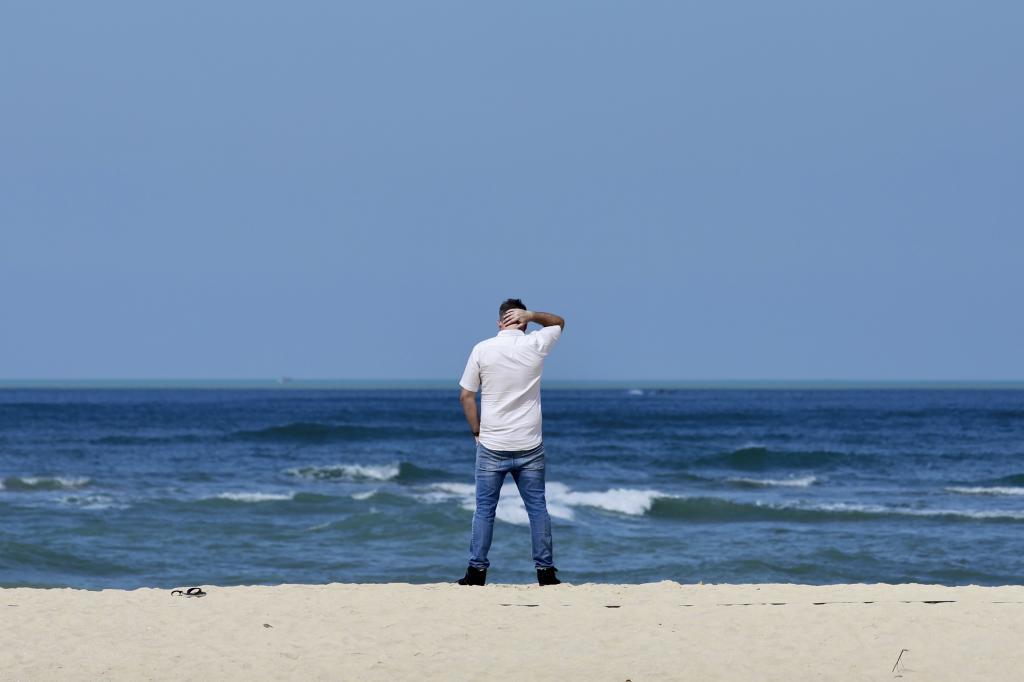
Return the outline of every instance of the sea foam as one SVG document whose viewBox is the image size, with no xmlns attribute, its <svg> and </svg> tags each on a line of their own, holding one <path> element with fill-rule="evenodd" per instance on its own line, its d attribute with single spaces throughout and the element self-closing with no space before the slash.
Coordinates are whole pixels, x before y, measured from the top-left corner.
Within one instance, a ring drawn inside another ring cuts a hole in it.
<svg viewBox="0 0 1024 682">
<path fill-rule="evenodd" d="M 50 490 L 77 489 L 89 485 L 92 479 L 88 477 L 40 476 L 13 476 L 0 479 L 0 489 L 15 491 Z"/>
<path fill-rule="evenodd" d="M 129 505 L 122 502 L 119 502 L 109 495 L 98 494 L 94 495 L 79 496 L 73 495 L 60 497 L 57 501 L 61 504 L 67 505 L 81 509 L 90 510 L 121 509 L 126 509 Z"/>
<path fill-rule="evenodd" d="M 546 496 L 548 512 L 551 517 L 567 520 L 574 520 L 574 507 L 590 507 L 633 516 L 643 515 L 650 510 L 655 499 L 672 496 L 655 490 L 643 489 L 615 488 L 604 491 L 582 492 L 573 491 L 563 483 L 551 481 L 546 484 Z M 429 492 L 416 496 L 425 502 L 436 502 L 457 499 L 463 508 L 471 511 L 475 511 L 475 485 L 460 483 L 436 483 L 429 486 Z M 495 515 L 499 520 L 519 525 L 529 525 L 529 519 L 524 504 L 514 483 L 508 482 L 503 485 Z"/>
<path fill-rule="evenodd" d="M 650 510 L 655 499 L 671 496 L 656 490 L 645 489 L 615 488 L 600 492 L 577 492 L 569 490 L 565 485 L 552 483 L 548 489 L 550 498 L 557 502 L 561 502 L 570 506 L 586 506 L 624 514 L 636 516 L 645 514 Z"/>
<path fill-rule="evenodd" d="M 818 481 L 818 477 L 811 475 L 806 476 L 776 479 L 770 478 L 760 479 L 756 478 L 736 477 L 727 479 L 728 482 L 734 483 L 742 485 L 764 487 L 808 487 L 814 484 Z"/>
<path fill-rule="evenodd" d="M 1024 487 L 998 486 L 987 487 L 975 486 L 973 487 L 947 487 L 945 491 L 955 493 L 969 495 L 1024 495 Z"/>
<path fill-rule="evenodd" d="M 353 480 L 364 479 L 385 481 L 397 478 L 400 473 L 400 464 L 374 465 L 369 465 L 346 463 L 322 466 L 310 466 L 288 469 L 286 473 L 304 478 L 317 479 L 336 479 Z"/>
<path fill-rule="evenodd" d="M 256 502 L 275 501 L 290 500 L 294 498 L 295 492 L 285 493 L 242 492 L 224 492 L 212 497 L 204 498 L 205 499 L 224 499 L 239 502 Z"/>
<path fill-rule="evenodd" d="M 953 520 L 1024 521 L 1024 511 L 1005 510 L 983 510 L 936 508 L 913 508 L 875 504 L 841 502 L 816 504 L 777 502 L 758 500 L 750 502 L 713 496 L 679 496 L 669 499 L 656 499 L 651 512 L 653 516 L 696 522 L 732 523 L 737 522 L 783 521 L 803 523 L 817 523 L 837 521 L 864 521 L 889 517 L 912 517 Z"/>
<path fill-rule="evenodd" d="M 864 504 L 842 503 L 817 504 L 809 509 L 836 512 L 859 512 L 868 514 L 891 515 L 900 515 L 922 517 L 956 517 L 983 520 L 1024 520 L 1024 511 L 1006 510 L 979 510 L 957 509 L 920 509 Z"/>
</svg>

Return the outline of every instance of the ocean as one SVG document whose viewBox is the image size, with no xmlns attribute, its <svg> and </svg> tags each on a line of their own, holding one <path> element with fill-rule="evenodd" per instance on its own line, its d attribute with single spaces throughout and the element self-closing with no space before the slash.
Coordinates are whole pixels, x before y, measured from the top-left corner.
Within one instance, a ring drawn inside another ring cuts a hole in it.
<svg viewBox="0 0 1024 682">
<path fill-rule="evenodd" d="M 568 582 L 636 583 L 669 579 L 686 583 L 924 583 L 997 585 L 1021 583 L 1024 548 L 1024 391 L 1017 388 L 654 388 L 619 386 L 600 388 L 544 388 L 543 403 L 549 505 L 559 577 Z M 0 586 L 118 588 L 291 583 L 452 581 L 465 572 L 473 503 L 474 444 L 461 412 L 455 382 L 450 388 L 210 387 L 38 387 L 0 389 Z M 510 476 L 498 509 L 488 581 L 508 583 L 535 582 L 526 515 Z"/>
</svg>

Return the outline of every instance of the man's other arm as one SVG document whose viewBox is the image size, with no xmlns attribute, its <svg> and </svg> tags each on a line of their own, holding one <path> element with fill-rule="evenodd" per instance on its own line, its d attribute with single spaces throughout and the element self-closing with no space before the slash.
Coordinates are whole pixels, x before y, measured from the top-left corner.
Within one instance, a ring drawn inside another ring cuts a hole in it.
<svg viewBox="0 0 1024 682">
<path fill-rule="evenodd" d="M 503 324 L 520 324 L 524 322 L 534 322 L 544 327 L 557 325 L 564 330 L 565 320 L 561 317 L 552 313 L 532 311 L 517 309 L 512 309 L 507 311 L 503 319 Z"/>
<path fill-rule="evenodd" d="M 479 441 L 480 422 L 478 409 L 476 399 L 476 392 L 462 388 L 460 394 L 460 401 L 467 421 L 476 440 Z"/>
</svg>

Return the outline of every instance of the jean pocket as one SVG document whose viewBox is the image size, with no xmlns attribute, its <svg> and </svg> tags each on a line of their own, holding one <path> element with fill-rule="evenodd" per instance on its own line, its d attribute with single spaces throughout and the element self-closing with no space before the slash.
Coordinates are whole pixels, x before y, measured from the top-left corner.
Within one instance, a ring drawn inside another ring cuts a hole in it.
<svg viewBox="0 0 1024 682">
<path fill-rule="evenodd" d="M 542 471 L 545 467 L 545 453 L 542 449 L 539 453 L 531 456 L 523 461 L 520 468 L 525 471 Z"/>
<path fill-rule="evenodd" d="M 501 458 L 478 447 L 476 457 L 476 468 L 478 471 L 493 472 L 497 472 L 501 470 Z"/>
</svg>

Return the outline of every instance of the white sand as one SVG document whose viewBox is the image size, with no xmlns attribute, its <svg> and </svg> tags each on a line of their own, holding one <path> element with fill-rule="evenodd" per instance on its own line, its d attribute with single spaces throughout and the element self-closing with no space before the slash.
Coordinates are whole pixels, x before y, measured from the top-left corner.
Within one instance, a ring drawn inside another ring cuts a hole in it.
<svg viewBox="0 0 1024 682">
<path fill-rule="evenodd" d="M 163 589 L 85 591 L 65 589 L 0 589 L 0 680 L 164 679 L 227 680 L 293 679 L 370 680 L 691 680 L 1024 680 L 1024 585 L 992 588 L 915 585 L 682 585 L 664 582 L 644 585 L 514 586 L 459 587 L 452 585 L 285 585 L 269 587 L 205 587 L 208 597 L 176 598 Z M 890 672 L 902 649 L 906 649 L 898 672 Z M 954 603 L 926 604 L 925 600 L 950 600 Z"/>
</svg>

